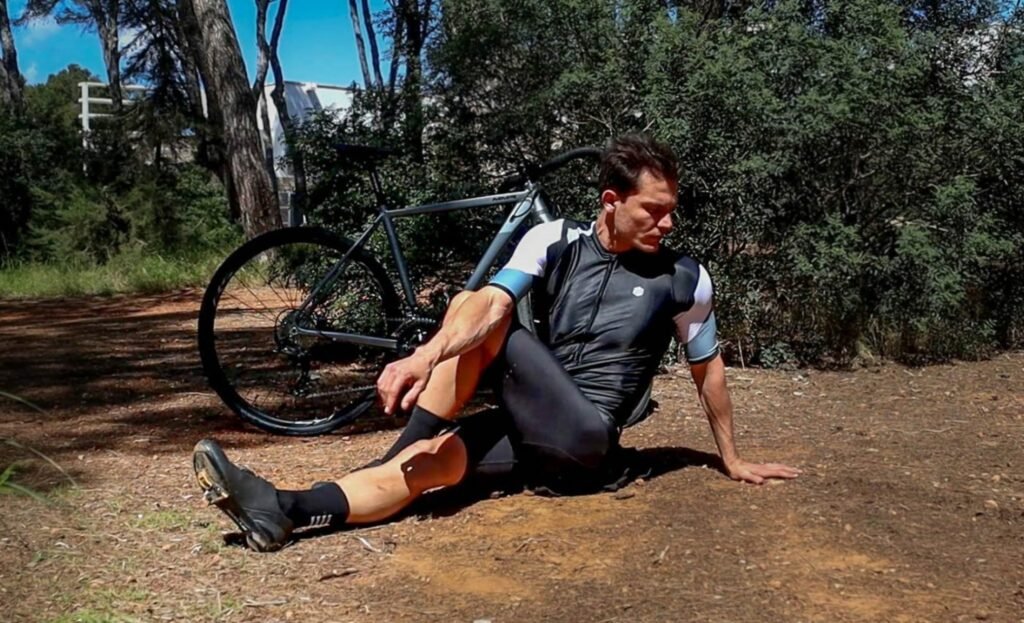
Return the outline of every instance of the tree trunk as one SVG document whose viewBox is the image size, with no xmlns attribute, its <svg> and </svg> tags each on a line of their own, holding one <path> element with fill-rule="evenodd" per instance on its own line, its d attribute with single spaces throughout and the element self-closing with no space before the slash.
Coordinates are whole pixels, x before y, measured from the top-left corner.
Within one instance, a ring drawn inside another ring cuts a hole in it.
<svg viewBox="0 0 1024 623">
<path fill-rule="evenodd" d="M 2 56 L 0 60 L 0 103 L 13 105 L 17 109 L 21 109 L 23 102 L 23 80 L 18 65 L 16 48 L 10 26 L 7 4 L 7 0 L 0 0 L 0 52 Z"/>
<path fill-rule="evenodd" d="M 257 100 L 257 105 L 260 112 L 260 118 L 263 128 L 261 136 L 265 163 L 275 197 L 280 197 L 280 186 L 275 165 L 274 148 L 274 142 L 269 111 L 269 104 L 262 95 Z"/>
<path fill-rule="evenodd" d="M 371 57 L 371 63 L 377 90 L 383 89 L 383 81 L 380 62 L 379 52 L 371 11 L 368 0 L 362 0 L 362 9 L 364 21 L 366 29 L 366 36 L 370 47 Z"/>
<path fill-rule="evenodd" d="M 393 21 L 391 35 L 391 42 L 392 48 L 388 78 L 381 104 L 381 119 L 380 124 L 383 129 L 389 129 L 393 124 L 398 113 L 399 99 L 396 95 L 398 72 L 404 52 L 405 45 L 404 36 L 405 38 L 404 9 L 401 5 L 392 5 Z"/>
<path fill-rule="evenodd" d="M 108 89 L 112 103 L 112 109 L 115 114 L 122 112 L 123 98 L 121 85 L 120 68 L 121 56 L 118 31 L 119 5 L 118 0 L 113 0 L 106 3 L 106 10 L 102 18 L 97 20 L 97 30 L 100 37 L 103 57 L 107 72 L 108 82 Z"/>
<path fill-rule="evenodd" d="M 266 20 L 268 12 L 270 0 L 256 0 L 257 13 L 256 20 L 256 39 L 258 51 L 257 66 L 252 88 L 254 96 L 258 102 L 261 97 L 268 69 L 269 57 L 269 48 L 266 37 Z"/>
<path fill-rule="evenodd" d="M 372 88 L 372 81 L 366 55 L 364 41 L 362 36 L 358 9 L 356 0 L 349 0 L 350 15 L 357 48 L 357 52 L 364 80 L 364 88 Z"/>
<path fill-rule="evenodd" d="M 271 181 L 275 197 L 279 197 L 279 183 L 274 158 L 274 144 L 269 112 L 269 103 L 266 99 L 265 92 L 265 84 L 271 52 L 271 45 L 267 42 L 266 31 L 266 21 L 269 8 L 270 0 L 256 0 L 257 9 L 256 26 L 256 38 L 258 50 L 257 69 L 252 88 L 253 95 L 259 111 L 262 128 L 261 136 L 265 162 Z M 279 35 L 283 15 L 279 8 L 275 22 L 274 35 L 276 48 L 276 39 Z"/>
<path fill-rule="evenodd" d="M 229 11 L 225 0 L 191 0 L 202 43 L 198 52 L 209 103 L 216 105 L 223 117 L 223 134 L 226 151 L 228 182 L 236 194 L 245 233 L 250 237 L 280 227 L 281 222 L 279 209 L 260 149 L 260 138 L 256 120 L 256 107 Z"/>
<path fill-rule="evenodd" d="M 421 11 L 418 0 L 407 0 L 401 4 L 404 8 L 405 40 L 405 65 L 406 71 L 402 94 L 404 117 L 404 128 L 405 142 L 415 162 L 422 162 L 424 157 L 423 140 L 423 133 L 425 122 L 422 104 L 422 66 L 421 57 L 426 31 L 426 23 L 429 19 L 430 0 L 426 0 L 425 10 Z"/>
<path fill-rule="evenodd" d="M 404 12 L 396 9 L 394 17 L 394 25 L 392 33 L 392 53 L 390 61 L 389 74 L 387 88 L 389 95 L 393 96 L 395 92 L 397 76 L 404 45 Z"/>
<path fill-rule="evenodd" d="M 270 48 L 270 62 L 274 76 L 275 85 L 271 97 L 277 110 L 278 116 L 286 137 L 286 148 L 291 157 L 295 189 L 292 202 L 293 211 L 301 215 L 306 206 L 307 186 L 303 155 L 301 150 L 293 150 L 294 140 L 295 124 L 288 111 L 284 93 L 285 87 L 285 81 L 277 52 L 279 35 L 288 0 L 280 0 L 278 21 L 275 25 L 275 33 L 272 37 Z"/>
<path fill-rule="evenodd" d="M 228 167 L 223 138 L 223 117 L 216 100 L 204 97 L 201 85 L 210 83 L 205 74 L 204 61 L 199 52 L 203 47 L 202 38 L 192 5 L 190 0 L 176 0 L 176 15 L 181 34 L 183 61 L 183 69 L 186 73 L 186 87 L 189 91 L 197 141 L 196 150 L 196 162 L 215 174 L 226 190 L 230 213 L 233 219 L 241 220 L 241 212 L 238 200 Z"/>
</svg>

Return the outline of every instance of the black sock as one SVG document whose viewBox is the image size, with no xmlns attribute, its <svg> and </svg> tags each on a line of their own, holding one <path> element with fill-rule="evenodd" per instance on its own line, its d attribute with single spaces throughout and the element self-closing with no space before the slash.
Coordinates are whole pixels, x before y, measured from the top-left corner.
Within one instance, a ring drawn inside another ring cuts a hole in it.
<svg viewBox="0 0 1024 623">
<path fill-rule="evenodd" d="M 401 433 L 399 438 L 385 454 L 382 458 L 382 462 L 387 462 L 408 446 L 419 440 L 432 438 L 452 424 L 450 420 L 444 419 L 417 405 L 412 410 L 409 421 Z"/>
<path fill-rule="evenodd" d="M 279 502 L 285 514 L 294 524 L 294 528 L 337 526 L 342 525 L 349 516 L 349 507 L 348 500 L 342 489 L 335 482 L 320 482 L 313 485 L 311 489 L 303 491 L 285 491 L 280 489 L 277 493 Z"/>
</svg>

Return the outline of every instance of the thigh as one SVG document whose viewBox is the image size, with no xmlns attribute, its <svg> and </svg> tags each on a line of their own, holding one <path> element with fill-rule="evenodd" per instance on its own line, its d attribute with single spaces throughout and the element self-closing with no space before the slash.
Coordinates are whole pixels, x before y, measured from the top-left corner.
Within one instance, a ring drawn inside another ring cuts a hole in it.
<svg viewBox="0 0 1024 623">
<path fill-rule="evenodd" d="M 525 458 L 542 470 L 552 465 L 587 471 L 599 468 L 608 452 L 618 443 L 618 429 L 611 417 L 604 413 L 585 396 L 549 349 L 532 333 L 517 325 L 512 325 L 504 346 L 495 362 L 492 378 L 498 400 L 509 419 L 511 445 Z"/>
</svg>

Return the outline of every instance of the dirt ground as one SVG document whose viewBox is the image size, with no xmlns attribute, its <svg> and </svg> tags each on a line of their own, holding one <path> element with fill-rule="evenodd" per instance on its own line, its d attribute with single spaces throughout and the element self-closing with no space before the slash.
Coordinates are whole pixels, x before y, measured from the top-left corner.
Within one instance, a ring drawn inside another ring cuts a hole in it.
<svg viewBox="0 0 1024 623">
<path fill-rule="evenodd" d="M 786 461 L 805 470 L 797 481 L 758 487 L 731 482 L 715 469 L 714 445 L 684 367 L 657 378 L 658 413 L 623 436 L 657 465 L 656 475 L 615 493 L 556 499 L 520 494 L 433 505 L 392 524 L 307 538 L 276 554 L 259 555 L 224 540 L 232 524 L 201 500 L 190 469 L 190 448 L 202 436 L 220 439 L 233 457 L 283 486 L 300 486 L 338 475 L 377 456 L 395 436 L 394 428 L 303 439 L 272 437 L 238 422 L 205 386 L 194 344 L 197 292 L 159 296 L 0 303 L 0 389 L 39 404 L 44 415 L 0 397 L 0 436 L 33 447 L 54 460 L 64 474 L 23 448 L 0 445 L 0 467 L 20 461 L 16 481 L 47 494 L 49 503 L 14 495 L 0 497 L 0 620 L 9 621 L 659 621 L 1024 621 L 1024 353 L 1003 354 L 987 361 L 912 369 L 891 365 L 848 372 L 729 370 L 740 450 L 751 459 Z"/>
</svg>

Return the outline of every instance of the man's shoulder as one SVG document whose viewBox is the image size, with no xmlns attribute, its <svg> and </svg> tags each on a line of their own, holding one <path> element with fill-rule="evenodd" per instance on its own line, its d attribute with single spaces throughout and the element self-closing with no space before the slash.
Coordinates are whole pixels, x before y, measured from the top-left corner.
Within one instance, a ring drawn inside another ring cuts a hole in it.
<svg viewBox="0 0 1024 623">
<path fill-rule="evenodd" d="M 690 300 L 698 289 L 710 288 L 711 279 L 708 271 L 701 262 L 689 255 L 663 246 L 659 251 L 663 262 L 671 266 L 673 289 L 677 298 L 685 300 Z"/>
<path fill-rule="evenodd" d="M 662 245 L 654 255 L 657 262 L 669 268 L 674 274 L 687 275 L 698 277 L 703 266 L 699 261 L 690 256 L 685 253 L 664 245 Z"/>
<path fill-rule="evenodd" d="M 537 249 L 546 249 L 549 253 L 554 252 L 557 256 L 568 247 L 586 237 L 594 235 L 594 222 L 587 223 L 567 218 L 564 218 L 538 224 L 531 228 L 524 237 L 521 243 Z"/>
</svg>

